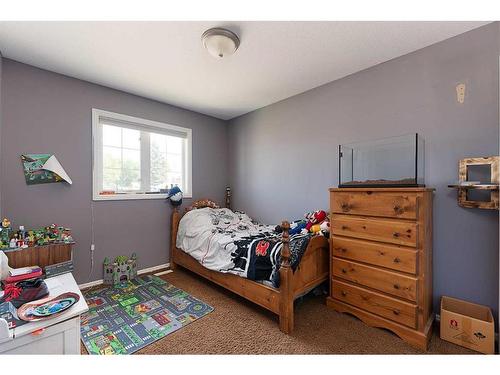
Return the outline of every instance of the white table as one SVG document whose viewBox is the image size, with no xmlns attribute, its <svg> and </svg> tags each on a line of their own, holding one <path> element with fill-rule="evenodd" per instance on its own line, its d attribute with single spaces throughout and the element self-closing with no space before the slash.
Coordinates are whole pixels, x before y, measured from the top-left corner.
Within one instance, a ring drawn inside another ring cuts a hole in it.
<svg viewBox="0 0 500 375">
<path fill-rule="evenodd" d="M 55 318 L 42 321 L 28 323 L 2 333 L 2 321 L 6 323 L 3 319 L 0 319 L 0 354 L 80 354 L 80 315 L 89 310 L 82 294 L 71 273 L 62 275 L 51 278 L 45 280 L 49 290 L 49 297 L 55 297 L 66 292 L 73 292 L 80 295 L 80 300 L 66 312 Z"/>
</svg>

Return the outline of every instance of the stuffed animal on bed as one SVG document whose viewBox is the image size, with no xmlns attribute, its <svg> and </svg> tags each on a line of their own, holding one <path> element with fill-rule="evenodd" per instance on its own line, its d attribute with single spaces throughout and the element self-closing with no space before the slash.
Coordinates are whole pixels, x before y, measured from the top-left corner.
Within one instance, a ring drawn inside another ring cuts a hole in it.
<svg viewBox="0 0 500 375">
<path fill-rule="evenodd" d="M 307 223 L 305 220 L 296 220 L 290 223 L 289 235 L 292 235 L 297 234 L 302 232 L 302 231 L 305 227 Z M 275 232 L 280 233 L 283 231 L 281 225 L 277 225 L 275 228 Z"/>
<path fill-rule="evenodd" d="M 315 224 L 311 227 L 310 232 L 316 235 L 320 234 L 326 237 L 327 238 L 329 237 L 330 229 L 330 223 L 328 217 L 319 224 Z"/>
<path fill-rule="evenodd" d="M 316 211 L 307 213 L 304 215 L 307 221 L 308 221 L 305 228 L 309 232 L 311 228 L 314 224 L 319 224 L 327 218 L 326 212 L 322 210 L 318 210 Z"/>
<path fill-rule="evenodd" d="M 289 234 L 292 235 L 300 233 L 306 226 L 307 222 L 304 220 L 297 220 L 293 222 L 292 222 L 290 226 Z"/>
</svg>

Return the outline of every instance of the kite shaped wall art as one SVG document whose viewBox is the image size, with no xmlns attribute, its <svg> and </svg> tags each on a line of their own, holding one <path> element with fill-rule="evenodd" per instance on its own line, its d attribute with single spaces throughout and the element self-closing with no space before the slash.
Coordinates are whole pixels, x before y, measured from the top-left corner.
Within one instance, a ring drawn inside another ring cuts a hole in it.
<svg viewBox="0 0 500 375">
<path fill-rule="evenodd" d="M 65 171 L 64 169 L 55 156 L 51 154 L 23 154 L 21 156 L 26 182 L 29 185 L 60 182 L 66 182 L 71 185 L 72 181 Z"/>
</svg>

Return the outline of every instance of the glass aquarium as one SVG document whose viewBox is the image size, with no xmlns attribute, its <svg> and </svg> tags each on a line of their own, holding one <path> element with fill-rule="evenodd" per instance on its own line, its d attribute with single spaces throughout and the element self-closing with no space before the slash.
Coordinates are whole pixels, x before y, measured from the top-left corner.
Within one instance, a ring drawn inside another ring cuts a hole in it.
<svg viewBox="0 0 500 375">
<path fill-rule="evenodd" d="M 339 187 L 411 187 L 424 186 L 424 140 L 416 133 L 376 140 L 339 145 Z"/>
</svg>

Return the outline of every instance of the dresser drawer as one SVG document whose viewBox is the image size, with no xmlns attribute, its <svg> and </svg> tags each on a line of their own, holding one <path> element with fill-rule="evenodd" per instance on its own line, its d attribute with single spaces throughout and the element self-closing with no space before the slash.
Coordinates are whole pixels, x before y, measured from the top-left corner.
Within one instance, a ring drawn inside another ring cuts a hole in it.
<svg viewBox="0 0 500 375">
<path fill-rule="evenodd" d="M 363 285 L 392 295 L 414 301 L 416 301 L 417 293 L 417 278 L 403 275 L 393 272 L 370 266 L 368 266 L 334 257 L 332 261 L 332 272 L 333 276 L 349 281 L 353 283 Z"/>
<path fill-rule="evenodd" d="M 336 299 L 350 304 L 391 320 L 416 329 L 417 306 L 413 304 L 402 301 L 373 292 L 360 287 L 353 286 L 346 283 L 335 280 L 332 283 L 332 296 Z"/>
<path fill-rule="evenodd" d="M 409 221 L 359 217 L 346 215 L 337 215 L 332 215 L 331 229 L 332 235 L 337 235 L 377 241 L 413 247 L 417 246 L 418 223 Z"/>
<path fill-rule="evenodd" d="M 399 247 L 399 246 L 361 240 L 344 237 L 333 236 L 332 241 L 332 255 L 353 260 L 358 261 L 409 273 L 416 274 L 417 268 L 417 251 L 413 249 Z"/>
<path fill-rule="evenodd" d="M 392 218 L 417 219 L 417 193 L 392 192 L 362 191 L 360 192 L 335 192 L 331 193 L 331 212 L 336 213 L 385 217 Z"/>
</svg>

